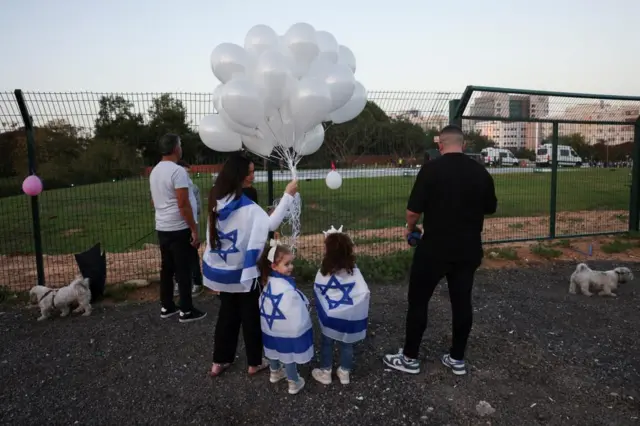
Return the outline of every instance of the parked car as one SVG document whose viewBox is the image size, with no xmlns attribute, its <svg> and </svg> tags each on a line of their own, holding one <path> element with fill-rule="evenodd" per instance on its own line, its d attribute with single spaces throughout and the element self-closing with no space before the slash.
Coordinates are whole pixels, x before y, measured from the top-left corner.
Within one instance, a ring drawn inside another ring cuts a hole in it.
<svg viewBox="0 0 640 426">
<path fill-rule="evenodd" d="M 497 148 L 484 148 L 480 153 L 484 160 L 484 164 L 487 166 L 517 166 L 519 163 L 518 159 L 515 157 L 511 151 L 507 149 Z"/>
<path fill-rule="evenodd" d="M 558 145 L 557 149 L 558 155 L 558 166 L 573 167 L 582 167 L 582 159 L 570 146 L 564 145 Z M 553 161 L 552 150 L 552 144 L 545 144 L 538 147 L 536 154 L 536 167 L 550 167 Z"/>
</svg>

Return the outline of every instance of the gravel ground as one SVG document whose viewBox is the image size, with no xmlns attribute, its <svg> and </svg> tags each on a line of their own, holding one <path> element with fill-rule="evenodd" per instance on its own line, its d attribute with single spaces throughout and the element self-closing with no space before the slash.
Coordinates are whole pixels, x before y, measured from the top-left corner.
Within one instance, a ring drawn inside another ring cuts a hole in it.
<svg viewBox="0 0 640 426">
<path fill-rule="evenodd" d="M 90 425 L 177 424 L 220 425 L 253 424 L 347 425 L 400 424 L 464 425 L 477 424 L 533 425 L 617 425 L 640 424 L 640 290 L 637 281 L 622 286 L 618 299 L 567 295 L 568 279 L 574 265 L 558 264 L 539 268 L 480 271 L 475 289 L 475 322 L 467 357 L 472 370 L 467 377 L 457 378 L 441 366 L 436 358 L 447 348 L 450 334 L 449 305 L 445 291 L 437 291 L 431 305 L 430 325 L 423 342 L 424 371 L 415 377 L 383 368 L 380 356 L 389 351 L 396 351 L 402 342 L 406 285 L 372 285 L 369 337 L 356 348 L 357 366 L 350 386 L 344 388 L 336 381 L 328 388 L 312 381 L 308 366 L 300 368 L 309 383 L 303 392 L 293 397 L 286 393 L 286 384 L 269 385 L 267 375 L 248 378 L 243 354 L 224 376 L 213 380 L 206 375 L 210 364 L 214 318 L 219 304 L 214 297 L 198 301 L 211 315 L 202 322 L 184 325 L 174 319 L 161 321 L 156 303 L 96 306 L 91 317 L 58 318 L 42 323 L 36 322 L 37 310 L 0 307 L 0 328 L 4 342 L 0 350 L 0 423 L 16 425 Z M 487 401 L 496 411 L 483 418 L 475 407 L 481 401 Z M 592 266 L 607 270 L 612 264 L 594 262 Z"/>
</svg>

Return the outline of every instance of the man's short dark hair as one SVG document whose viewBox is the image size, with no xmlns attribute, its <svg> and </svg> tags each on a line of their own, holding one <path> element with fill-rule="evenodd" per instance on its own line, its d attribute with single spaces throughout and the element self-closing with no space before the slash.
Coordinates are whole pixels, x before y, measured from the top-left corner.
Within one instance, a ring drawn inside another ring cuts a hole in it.
<svg viewBox="0 0 640 426">
<path fill-rule="evenodd" d="M 179 145 L 180 141 L 180 137 L 175 134 L 169 133 L 164 135 L 160 138 L 158 143 L 159 147 L 160 154 L 164 156 L 172 154 L 177 146 Z"/>
<path fill-rule="evenodd" d="M 455 125 L 448 125 L 441 129 L 441 130 L 439 134 L 441 135 L 445 135 L 450 134 L 448 135 L 454 134 L 462 136 L 464 136 L 464 134 L 461 128 Z"/>
</svg>

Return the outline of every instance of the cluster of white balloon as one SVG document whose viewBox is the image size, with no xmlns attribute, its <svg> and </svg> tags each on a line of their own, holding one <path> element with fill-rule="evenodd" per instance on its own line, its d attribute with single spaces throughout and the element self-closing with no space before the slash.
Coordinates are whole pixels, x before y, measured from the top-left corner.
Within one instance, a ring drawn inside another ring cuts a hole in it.
<svg viewBox="0 0 640 426">
<path fill-rule="evenodd" d="M 293 179 L 297 178 L 296 167 L 303 156 L 315 153 L 323 144 L 325 132 L 323 123 L 332 122 L 338 125 L 356 118 L 366 106 L 367 92 L 363 85 L 355 80 L 356 60 L 352 51 L 347 47 L 339 44 L 334 36 L 326 31 L 318 31 L 309 23 L 295 23 L 281 37 L 268 25 L 256 25 L 249 30 L 244 41 L 244 47 L 231 43 L 222 43 L 215 47 L 210 57 L 211 69 L 221 83 L 213 92 L 214 107 L 218 114 L 207 115 L 199 122 L 199 134 L 203 143 L 214 151 L 231 152 L 245 149 L 261 157 L 282 160 L 292 174 Z M 300 231 L 301 199 L 297 196 L 290 211 L 288 221 L 293 230 L 288 243 L 295 248 L 295 240 Z M 326 181 L 331 190 L 340 187 L 342 179 L 334 169 L 327 177 Z"/>
<path fill-rule="evenodd" d="M 199 134 L 204 144 L 213 150 L 224 152 L 238 151 L 243 147 L 259 156 L 282 159 L 296 178 L 296 166 L 303 156 L 312 154 L 320 148 L 324 140 L 324 123 L 331 121 L 337 124 L 349 121 L 357 117 L 366 105 L 367 94 L 363 85 L 355 80 L 356 61 L 351 49 L 338 43 L 335 37 L 327 31 L 317 31 L 309 23 L 295 23 L 281 37 L 267 25 L 256 25 L 250 29 L 245 38 L 244 47 L 231 43 L 222 43 L 215 47 L 210 58 L 212 71 L 221 83 L 213 92 L 214 106 L 218 113 L 204 117 L 199 124 Z"/>
</svg>

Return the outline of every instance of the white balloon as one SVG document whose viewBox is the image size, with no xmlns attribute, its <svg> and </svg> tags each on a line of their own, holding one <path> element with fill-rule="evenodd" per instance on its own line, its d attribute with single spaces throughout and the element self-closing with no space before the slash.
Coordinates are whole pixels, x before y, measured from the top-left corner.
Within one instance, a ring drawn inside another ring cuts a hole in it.
<svg viewBox="0 0 640 426">
<path fill-rule="evenodd" d="M 221 101 L 221 105 L 231 120 L 243 126 L 257 128 L 260 123 L 264 121 L 264 113 L 265 109 L 264 104 L 257 87 L 246 76 L 233 79 L 225 84 L 220 97 Z"/>
<path fill-rule="evenodd" d="M 264 132 L 264 138 L 260 138 L 251 136 L 242 136 L 242 142 L 247 150 L 261 156 L 265 157 L 269 157 L 273 149 L 274 145 L 274 139 L 268 132 Z"/>
<path fill-rule="evenodd" d="M 338 58 L 337 63 L 347 64 L 355 75 L 356 69 L 356 60 L 354 55 L 352 51 L 347 47 L 341 44 L 338 49 Z"/>
<path fill-rule="evenodd" d="M 250 127 L 244 126 L 232 120 L 222 106 L 221 100 L 222 99 L 218 98 L 215 108 L 218 113 L 227 127 L 240 135 L 244 135 L 260 137 L 262 136 L 257 127 Z"/>
<path fill-rule="evenodd" d="M 334 111 L 344 106 L 353 96 L 355 89 L 355 79 L 353 73 L 347 64 L 336 64 L 331 66 L 330 70 L 324 80 L 330 90 L 332 101 L 331 111 Z"/>
<path fill-rule="evenodd" d="M 304 77 L 310 77 L 319 78 L 323 80 L 325 79 L 331 70 L 334 64 L 325 56 L 318 56 L 310 65 Z"/>
<path fill-rule="evenodd" d="M 285 44 L 290 50 L 295 60 L 300 66 L 302 71 L 305 73 L 312 61 L 318 56 L 319 50 L 316 34 L 314 27 L 307 23 L 296 23 L 290 27 L 284 35 Z M 300 76 L 305 74 L 300 74 Z"/>
<path fill-rule="evenodd" d="M 322 124 L 319 124 L 309 131 L 301 138 L 297 140 L 294 146 L 295 151 L 300 155 L 310 155 L 314 153 L 319 150 L 324 140 L 325 133 L 324 128 Z"/>
<path fill-rule="evenodd" d="M 356 81 L 353 94 L 350 100 L 342 107 L 330 113 L 329 116 L 334 123 L 337 124 L 343 123 L 351 120 L 357 117 L 362 112 L 366 105 L 367 99 L 367 93 L 365 88 L 360 82 Z"/>
<path fill-rule="evenodd" d="M 259 24 L 252 27 L 247 34 L 244 41 L 244 47 L 246 51 L 258 57 L 264 52 L 272 48 L 276 48 L 279 42 L 279 37 L 275 31 L 269 26 L 263 24 Z"/>
<path fill-rule="evenodd" d="M 289 95 L 288 90 L 289 81 L 292 77 L 291 70 L 293 62 L 289 62 L 287 58 L 277 50 L 267 50 L 258 58 L 254 75 L 254 80 L 262 96 L 265 106 L 267 110 L 280 108 Z"/>
<path fill-rule="evenodd" d="M 231 43 L 221 43 L 214 48 L 210 57 L 210 62 L 211 68 L 214 74 L 222 83 L 226 83 L 232 78 L 234 74 L 244 74 L 250 66 L 251 60 L 247 51 L 239 45 Z"/>
<path fill-rule="evenodd" d="M 337 171 L 333 170 L 327 174 L 325 181 L 328 188 L 334 190 L 340 188 L 342 183 L 342 177 Z"/>
<path fill-rule="evenodd" d="M 224 84 L 220 83 L 222 84 L 217 85 L 214 90 L 212 96 L 212 98 L 213 104 L 217 112 L 217 107 L 220 96 L 224 87 Z"/>
<path fill-rule="evenodd" d="M 322 80 L 311 78 L 304 78 L 298 82 L 296 89 L 290 98 L 291 117 L 295 125 L 295 131 L 296 137 L 305 133 L 312 128 L 319 124 L 331 109 L 332 101 L 330 92 L 327 86 Z"/>
<path fill-rule="evenodd" d="M 221 152 L 231 152 L 240 150 L 242 147 L 242 142 L 240 136 L 226 127 L 222 119 L 219 115 L 212 114 L 202 118 L 199 124 L 199 135 L 203 143 L 210 149 Z"/>
<path fill-rule="evenodd" d="M 318 57 L 323 58 L 329 61 L 330 63 L 335 64 L 338 59 L 338 52 L 339 46 L 337 41 L 335 37 L 330 33 L 326 31 L 317 31 L 316 34 L 317 42 L 319 49 L 319 53 Z"/>
</svg>

